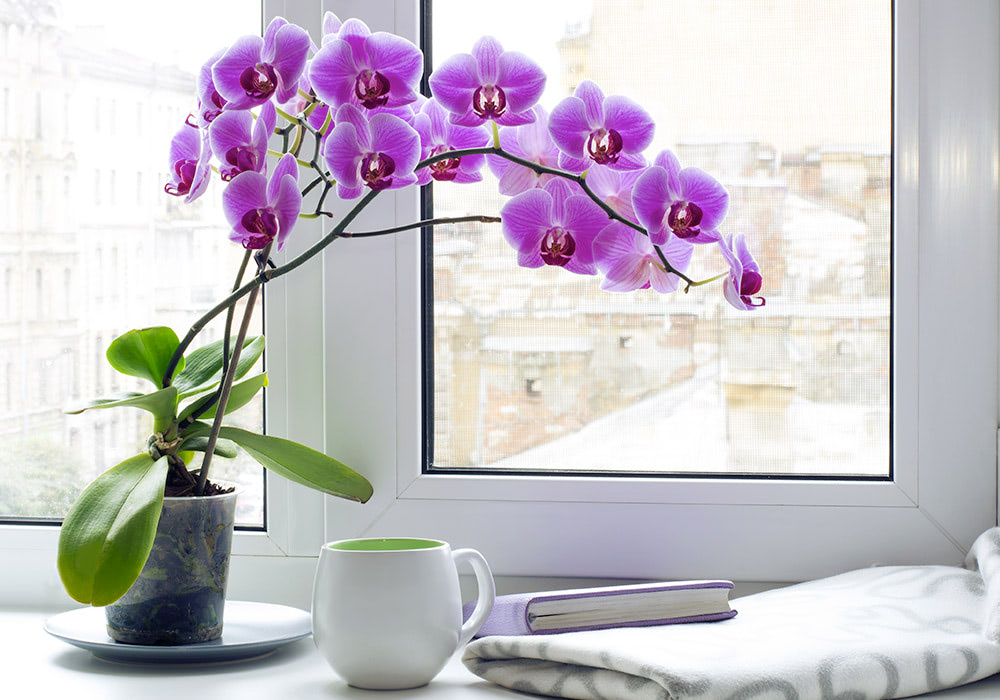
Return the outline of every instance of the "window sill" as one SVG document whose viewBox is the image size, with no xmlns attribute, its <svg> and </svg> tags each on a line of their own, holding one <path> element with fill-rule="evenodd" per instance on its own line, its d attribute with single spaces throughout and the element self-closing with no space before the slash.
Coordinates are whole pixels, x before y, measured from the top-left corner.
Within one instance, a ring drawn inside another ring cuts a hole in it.
<svg viewBox="0 0 1000 700">
<path fill-rule="evenodd" d="M 0 693 L 5 697 L 72 697 L 80 699 L 141 696 L 149 700 L 174 700 L 179 697 L 239 697 L 249 700 L 257 698 L 292 697 L 308 700 L 312 698 L 373 698 L 372 692 L 351 688 L 338 678 L 321 657 L 310 639 L 301 640 L 257 661 L 181 668 L 152 665 L 130 665 L 100 661 L 85 651 L 71 647 L 45 633 L 42 624 L 51 611 L 31 611 L 0 609 L 0 654 L 9 669 L 0 683 Z M 427 700 L 475 700 L 479 698 L 516 698 L 524 696 L 487 683 L 467 671 L 456 654 L 437 678 L 424 689 L 379 693 L 378 698 L 417 697 Z M 1000 697 L 1000 679 L 998 675 L 971 685 L 924 696 L 941 700 L 988 700 Z"/>
</svg>

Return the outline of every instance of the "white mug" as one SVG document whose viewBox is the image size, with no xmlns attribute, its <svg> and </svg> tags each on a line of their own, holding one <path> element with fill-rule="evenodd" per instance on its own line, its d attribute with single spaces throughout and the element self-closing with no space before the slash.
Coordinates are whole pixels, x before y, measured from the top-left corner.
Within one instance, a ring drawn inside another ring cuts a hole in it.
<svg viewBox="0 0 1000 700">
<path fill-rule="evenodd" d="M 370 689 L 404 689 L 426 685 L 441 670 L 458 647 L 467 643 L 489 616 L 495 597 L 494 581 L 485 557 L 471 548 L 452 551 L 448 543 L 436 540 L 405 538 L 368 538 L 332 542 L 322 546 L 314 584 L 312 612 L 314 642 L 332 668 L 351 686 Z M 468 560 L 477 576 L 479 592 L 477 607 L 463 626 L 457 565 Z"/>
</svg>

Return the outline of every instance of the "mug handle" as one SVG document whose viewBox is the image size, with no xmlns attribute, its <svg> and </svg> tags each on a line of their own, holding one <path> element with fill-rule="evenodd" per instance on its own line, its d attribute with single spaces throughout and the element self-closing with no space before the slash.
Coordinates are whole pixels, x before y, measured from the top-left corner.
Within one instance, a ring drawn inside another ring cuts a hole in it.
<svg viewBox="0 0 1000 700">
<path fill-rule="evenodd" d="M 467 561 L 471 564 L 476 576 L 478 585 L 478 598 L 476 607 L 461 629 L 458 646 L 461 647 L 468 643 L 486 620 L 492 610 L 495 598 L 495 586 L 493 576 L 486 560 L 481 553 L 473 549 L 460 549 L 452 551 L 452 556 L 456 567 L 461 563 Z"/>
</svg>

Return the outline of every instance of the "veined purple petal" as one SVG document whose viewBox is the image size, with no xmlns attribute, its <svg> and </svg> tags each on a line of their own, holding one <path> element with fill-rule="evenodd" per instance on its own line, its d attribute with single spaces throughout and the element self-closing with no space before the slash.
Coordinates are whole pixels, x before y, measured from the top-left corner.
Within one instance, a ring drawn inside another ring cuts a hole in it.
<svg viewBox="0 0 1000 700">
<path fill-rule="evenodd" d="M 533 111 L 536 118 L 534 123 L 516 128 L 516 140 L 522 155 L 532 160 L 545 156 L 551 158 L 556 148 L 548 130 L 548 114 L 542 106 L 534 106 Z M 554 166 L 556 160 L 544 164 Z"/>
<path fill-rule="evenodd" d="M 635 244 L 635 234 L 642 235 L 618 221 L 612 221 L 604 226 L 595 238 L 593 245 L 595 260 L 602 271 L 606 273 L 624 256 L 638 254 Z"/>
<path fill-rule="evenodd" d="M 370 121 L 371 142 L 370 151 L 376 153 L 384 153 L 391 157 L 395 165 L 395 169 L 392 175 L 393 179 L 393 185 L 399 185 L 400 180 L 412 174 L 415 167 L 420 158 L 420 138 L 415 129 L 401 119 L 389 114 L 375 114 Z"/>
<path fill-rule="evenodd" d="M 589 241 L 593 240 L 608 223 L 609 219 L 606 213 L 586 195 L 579 194 L 571 196 L 565 201 L 563 217 L 563 225 L 567 228 L 586 237 Z"/>
<path fill-rule="evenodd" d="M 602 290 L 612 292 L 629 292 L 649 286 L 649 268 L 652 263 L 642 255 L 630 254 L 616 260 L 614 264 L 604 272 L 605 280 L 601 286 Z"/>
<path fill-rule="evenodd" d="M 261 60 L 261 51 L 263 47 L 263 38 L 256 36 L 245 36 L 238 39 L 212 67 L 212 78 L 215 88 L 226 101 L 225 109 L 230 110 L 250 109 L 263 101 L 248 96 L 239 80 L 246 69 L 256 66 Z"/>
<path fill-rule="evenodd" d="M 518 113 L 508 110 L 493 120 L 499 125 L 513 127 L 519 126 L 535 122 L 535 117 L 531 110 Z M 481 118 L 478 124 L 482 124 Z"/>
<path fill-rule="evenodd" d="M 276 36 L 278 31 L 289 23 L 282 17 L 274 17 L 265 30 L 263 37 L 264 42 L 261 54 L 262 60 L 266 62 L 272 62 L 276 54 Z"/>
<path fill-rule="evenodd" d="M 490 144 L 490 135 L 485 127 L 463 128 L 457 128 L 446 121 L 448 131 L 447 142 L 454 149 L 462 149 L 482 147 Z M 463 164 L 467 159 L 471 162 L 484 162 L 485 157 L 481 155 L 463 156 Z"/>
<path fill-rule="evenodd" d="M 661 167 L 667 172 L 668 178 L 668 196 L 671 201 L 677 201 L 682 199 L 683 195 L 679 176 L 681 169 L 679 161 L 674 153 L 668 150 L 664 150 L 659 153 L 654 160 L 654 165 Z"/>
<path fill-rule="evenodd" d="M 222 195 L 222 201 L 224 214 L 231 227 L 238 232 L 247 233 L 241 222 L 246 213 L 254 209 L 267 207 L 267 180 L 264 175 L 251 171 L 238 174 L 226 187 Z"/>
<path fill-rule="evenodd" d="M 658 166 L 651 166 L 642 173 L 636 182 L 632 192 L 632 205 L 639 222 L 647 231 L 652 242 L 658 245 L 666 242 L 668 232 L 665 228 L 664 220 L 670 203 L 667 171 Z"/>
<path fill-rule="evenodd" d="M 574 92 L 574 96 L 583 102 L 585 109 L 585 118 L 587 122 L 587 132 L 605 126 L 605 110 L 604 106 L 605 96 L 597 84 L 589 80 L 584 80 L 579 84 Z"/>
<path fill-rule="evenodd" d="M 580 173 L 594 165 L 593 161 L 589 159 L 575 158 L 571 157 L 560 151 L 558 158 L 558 168 L 569 172 Z"/>
<path fill-rule="evenodd" d="M 294 227 L 301 209 L 301 195 L 294 177 L 288 174 L 280 175 L 280 180 L 277 168 L 271 180 L 279 182 L 273 197 L 269 197 L 271 207 L 274 211 L 278 220 L 277 249 L 281 250 L 288 236 Z"/>
<path fill-rule="evenodd" d="M 368 152 L 373 150 L 370 135 L 370 127 L 365 115 L 360 109 L 351 104 L 344 104 L 338 110 L 336 116 L 336 121 L 339 126 L 342 123 L 349 123 L 354 126 L 357 140 L 360 148 L 362 152 Z"/>
<path fill-rule="evenodd" d="M 337 191 L 339 199 L 346 200 L 351 200 L 356 199 L 362 195 L 365 190 L 363 186 L 355 187 L 346 187 L 343 185 L 338 183 Z"/>
<path fill-rule="evenodd" d="M 453 181 L 457 184 L 467 184 L 482 181 L 482 175 L 478 172 L 467 172 L 465 169 L 465 159 L 463 159 L 463 163 Z"/>
<path fill-rule="evenodd" d="M 478 80 L 478 85 L 496 85 L 499 73 L 499 59 L 504 52 L 501 44 L 493 36 L 483 36 L 473 45 L 472 54 L 476 61 Z"/>
<path fill-rule="evenodd" d="M 226 101 L 216 89 L 212 76 L 212 67 L 225 53 L 227 49 L 223 48 L 216 52 L 200 67 L 197 84 L 199 104 L 197 119 L 199 127 L 204 129 L 220 114 L 224 107 Z"/>
<path fill-rule="evenodd" d="M 500 194 L 507 196 L 517 195 L 535 187 L 538 182 L 538 178 L 536 174 L 528 168 L 511 164 L 510 167 L 499 177 L 499 190 Z"/>
<path fill-rule="evenodd" d="M 386 106 L 393 106 L 413 102 L 416 96 L 414 91 L 418 84 L 423 70 L 423 56 L 421 51 L 411 42 L 394 34 L 383 32 L 376 32 L 366 40 L 365 45 L 371 68 L 386 77 L 390 82 L 389 100 Z"/>
<path fill-rule="evenodd" d="M 253 126 L 253 144 L 255 149 L 262 149 L 265 156 L 267 142 L 274 131 L 277 116 L 275 107 L 272 102 L 267 102 L 262 105 L 260 113 Z"/>
<path fill-rule="evenodd" d="M 169 152 L 169 167 L 172 172 L 175 163 L 182 160 L 197 160 L 200 154 L 201 145 L 200 138 L 200 130 L 184 124 L 175 134 L 171 141 Z"/>
<path fill-rule="evenodd" d="M 503 235 L 510 245 L 521 253 L 530 253 L 539 254 L 539 245 L 546 231 L 551 227 L 552 199 L 551 194 L 539 189 L 533 189 L 522 193 L 512 199 L 501 209 Z"/>
<path fill-rule="evenodd" d="M 220 169 L 224 179 L 230 179 L 243 169 L 237 167 L 233 173 L 234 164 L 228 162 L 227 155 L 232 149 L 242 148 L 252 150 L 251 137 L 251 131 L 254 121 L 249 111 L 229 111 L 217 116 L 208 132 L 210 139 L 211 149 L 222 165 Z M 260 168 L 247 168 L 259 171 Z"/>
<path fill-rule="evenodd" d="M 703 244 L 716 243 L 721 239 L 721 235 L 717 230 L 713 229 L 711 230 L 702 228 L 696 236 L 690 237 L 683 239 L 686 243 L 697 244 Z"/>
<path fill-rule="evenodd" d="M 544 186 L 543 190 L 551 196 L 552 200 L 550 219 L 550 225 L 564 226 L 568 225 L 565 220 L 565 210 L 567 201 L 573 196 L 580 193 L 579 188 L 571 185 L 566 179 L 560 178 L 556 178 Z"/>
<path fill-rule="evenodd" d="M 646 161 L 641 153 L 621 153 L 616 161 L 607 164 L 607 167 L 620 172 L 632 172 L 641 170 L 647 166 Z"/>
<path fill-rule="evenodd" d="M 371 34 L 370 30 L 364 22 L 355 18 L 351 18 L 344 22 L 338 34 L 338 38 L 348 43 L 352 50 L 354 62 L 360 67 L 365 67 L 366 60 L 365 41 Z"/>
<path fill-rule="evenodd" d="M 362 188 L 359 171 L 361 162 L 364 152 L 359 141 L 357 131 L 353 123 L 345 121 L 337 124 L 328 137 L 324 149 L 324 156 L 331 173 L 338 184 L 348 189 Z"/>
<path fill-rule="evenodd" d="M 292 183 L 297 186 L 298 174 L 298 165 L 295 158 L 291 153 L 287 153 L 280 159 L 272 172 L 270 173 L 267 194 L 268 200 L 273 202 L 278 196 L 278 191 L 281 182 L 286 177 L 290 177 Z"/>
<path fill-rule="evenodd" d="M 323 33 L 322 44 L 325 45 L 336 37 L 340 30 L 343 24 L 339 18 L 332 12 L 328 11 L 324 13 L 322 24 L 322 31 Z"/>
<path fill-rule="evenodd" d="M 503 52 L 498 61 L 498 70 L 496 83 L 505 91 L 508 110 L 515 113 L 521 113 L 536 105 L 544 90 L 546 82 L 546 76 L 539 66 L 525 55 L 514 51 Z"/>
<path fill-rule="evenodd" d="M 553 141 L 560 151 L 573 158 L 583 158 L 585 154 L 585 145 L 590 132 L 586 111 L 586 106 L 580 98 L 571 96 L 564 99 L 555 106 L 548 120 L 548 129 Z"/>
<path fill-rule="evenodd" d="M 299 26 L 289 23 L 279 28 L 275 35 L 275 46 L 273 59 L 265 61 L 271 64 L 278 76 L 279 82 L 275 97 L 280 102 L 285 102 L 297 93 L 298 81 L 303 71 L 310 46 L 309 34 Z"/>
<path fill-rule="evenodd" d="M 700 225 L 702 229 L 716 229 L 724 218 L 728 208 L 728 194 L 719 182 L 702 170 L 692 167 L 680 170 L 679 177 L 681 193 L 684 200 L 694 203 L 701 208 L 702 214 Z"/>
<path fill-rule="evenodd" d="M 201 134 L 200 153 L 196 168 L 192 186 L 184 201 L 189 204 L 201 196 L 207 188 L 211 171 L 211 149 L 208 140 L 208 133 L 202 129 Z"/>
<path fill-rule="evenodd" d="M 429 84 L 433 95 L 445 109 L 457 115 L 463 115 L 471 110 L 473 93 L 479 85 L 478 72 L 475 58 L 469 54 L 456 54 L 445 61 L 432 73 L 429 79 Z"/>
<path fill-rule="evenodd" d="M 329 105 L 335 108 L 350 102 L 354 91 L 354 82 L 360 69 L 355 63 L 350 45 L 341 40 L 332 40 L 323 46 L 313 58 L 310 67 L 309 79 L 318 97 Z"/>
<path fill-rule="evenodd" d="M 449 114 L 434 98 L 426 102 L 421 109 L 421 114 L 425 115 L 428 141 L 428 145 L 439 145 L 447 143 L 447 138 L 451 129 L 448 120 Z"/>
<path fill-rule="evenodd" d="M 606 98 L 604 102 L 604 127 L 618 132 L 622 139 L 622 150 L 626 153 L 639 153 L 649 146 L 654 136 L 655 130 L 655 125 L 651 117 L 646 110 L 628 98 L 617 95 L 613 95 Z"/>
</svg>

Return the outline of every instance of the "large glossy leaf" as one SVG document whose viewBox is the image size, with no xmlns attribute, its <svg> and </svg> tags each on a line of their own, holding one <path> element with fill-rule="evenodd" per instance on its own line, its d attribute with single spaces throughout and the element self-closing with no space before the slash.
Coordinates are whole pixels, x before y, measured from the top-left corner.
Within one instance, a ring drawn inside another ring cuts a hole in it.
<svg viewBox="0 0 1000 700">
<path fill-rule="evenodd" d="M 285 478 L 329 494 L 354 501 L 365 502 L 371 497 L 373 490 L 367 479 L 339 461 L 320 452 L 286 439 L 262 435 L 233 427 L 223 426 L 218 436 L 234 441 L 263 466 Z M 197 435 L 207 435 L 212 427 L 198 420 L 184 432 L 185 437 Z"/>
<path fill-rule="evenodd" d="M 192 351 L 186 358 L 184 370 L 175 376 L 173 383 L 179 390 L 181 399 L 214 388 L 220 382 L 223 356 L 223 341 L 219 340 Z M 245 340 L 237 367 L 236 378 L 238 379 L 244 376 L 258 360 L 264 350 L 265 342 L 264 336 L 257 336 Z M 230 344 L 235 345 L 235 336 Z"/>
<path fill-rule="evenodd" d="M 163 389 L 146 394 L 127 392 L 109 397 L 97 398 L 74 404 L 66 408 L 65 412 L 69 414 L 77 414 L 89 409 L 100 409 L 118 407 L 134 407 L 149 411 L 156 416 L 166 419 L 172 417 L 177 405 L 177 388 L 170 386 Z"/>
<path fill-rule="evenodd" d="M 261 373 L 243 381 L 235 383 L 232 387 L 226 407 L 225 414 L 229 414 L 239 409 L 251 401 L 261 388 L 267 385 L 268 381 L 266 373 Z M 201 400 L 211 395 L 211 391 L 198 396 L 181 409 L 178 419 L 183 420 L 191 414 L 196 406 L 200 404 Z M 214 418 L 216 414 L 216 405 L 214 405 L 200 417 L 206 420 Z"/>
<path fill-rule="evenodd" d="M 148 454 L 139 454 L 107 470 L 85 489 L 67 515 L 61 528 L 58 546 L 57 567 L 65 588 L 71 597 L 79 602 L 102 606 L 114 602 L 128 591 L 138 576 L 151 550 L 162 506 L 168 463 L 166 456 L 154 462 Z"/>
<path fill-rule="evenodd" d="M 208 445 L 208 436 L 187 437 L 178 449 L 178 453 L 189 452 L 206 452 Z M 234 458 L 238 455 L 236 444 L 229 440 L 218 437 L 213 452 L 215 455 L 230 459 Z"/>
<path fill-rule="evenodd" d="M 144 329 L 132 330 L 116 338 L 109 347 L 106 354 L 108 362 L 119 372 L 149 380 L 159 388 L 173 353 L 180 344 L 175 332 L 168 327 L 154 327 Z M 174 372 L 183 370 L 183 357 Z"/>
</svg>

